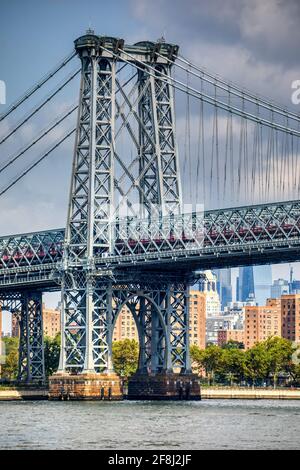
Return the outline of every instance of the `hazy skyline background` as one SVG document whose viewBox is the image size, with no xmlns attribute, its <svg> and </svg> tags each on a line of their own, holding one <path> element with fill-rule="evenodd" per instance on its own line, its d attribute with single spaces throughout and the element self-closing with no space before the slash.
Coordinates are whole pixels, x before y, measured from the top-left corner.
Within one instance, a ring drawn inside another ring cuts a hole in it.
<svg viewBox="0 0 300 470">
<path fill-rule="evenodd" d="M 94 29 L 96 34 L 122 37 L 129 43 L 147 39 L 155 41 L 163 35 L 168 42 L 179 44 L 181 54 L 211 71 L 299 112 L 300 105 L 296 106 L 291 103 L 291 82 L 300 78 L 299 46 L 300 42 L 300 2 L 296 0 L 246 0 L 213 0 L 209 2 L 198 0 L 154 0 L 150 2 L 143 0 L 117 0 L 110 2 L 91 0 L 84 2 L 77 0 L 29 0 L 25 2 L 2 0 L 1 5 L 0 28 L 0 80 L 6 81 L 7 105 L 15 101 L 18 97 L 73 49 L 73 41 L 90 27 Z M 24 232 L 65 226 L 73 147 L 71 139 L 0 199 L 0 234 Z M 78 79 L 65 92 L 62 99 L 56 100 L 35 119 L 0 147 L 0 161 L 4 161 L 36 135 L 58 112 L 62 112 L 78 98 Z M 23 160 L 8 172 L 0 174 L 0 188 L 40 153 L 35 151 L 25 156 Z M 6 134 L 31 106 L 27 106 L 0 125 L 0 137 Z M 273 279 L 280 277 L 288 278 L 289 265 L 275 265 L 273 269 Z M 64 129 L 49 136 L 48 145 L 64 133 Z M 297 262 L 294 267 L 294 275 L 300 278 L 300 266 Z M 75 61 L 69 71 L 79 66 L 79 61 Z M 6 107 L 0 104 L 0 114 Z M 179 122 L 184 117 L 180 115 L 176 118 Z M 37 102 L 43 98 L 42 94 L 37 97 Z M 53 90 L 54 84 L 46 90 Z"/>
</svg>

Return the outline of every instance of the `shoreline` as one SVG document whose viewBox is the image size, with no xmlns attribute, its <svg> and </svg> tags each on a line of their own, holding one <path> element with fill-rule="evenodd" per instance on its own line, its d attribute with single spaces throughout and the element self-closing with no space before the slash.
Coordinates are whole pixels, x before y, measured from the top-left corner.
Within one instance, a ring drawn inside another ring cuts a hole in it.
<svg viewBox="0 0 300 470">
<path fill-rule="evenodd" d="M 259 400 L 263 399 L 284 400 L 300 400 L 300 389 L 263 389 L 257 388 L 253 389 L 221 388 L 215 388 L 203 388 L 201 391 L 201 395 L 202 399 L 246 399 Z"/>
<path fill-rule="evenodd" d="M 273 390 L 267 389 L 256 389 L 218 388 L 206 388 L 206 387 L 201 390 L 201 397 L 203 400 L 220 399 L 232 399 L 259 400 L 263 399 L 282 400 L 300 400 L 300 389 L 277 389 Z M 48 400 L 48 389 L 26 389 L 22 388 L 18 389 L 17 388 L 9 390 L 0 390 L 0 401 L 15 401 L 38 400 Z"/>
</svg>

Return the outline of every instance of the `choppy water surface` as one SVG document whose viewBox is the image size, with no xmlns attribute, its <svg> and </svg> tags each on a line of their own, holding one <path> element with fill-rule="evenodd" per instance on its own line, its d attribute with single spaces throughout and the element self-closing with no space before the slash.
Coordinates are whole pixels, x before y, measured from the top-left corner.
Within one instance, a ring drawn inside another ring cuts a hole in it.
<svg viewBox="0 0 300 470">
<path fill-rule="evenodd" d="M 201 402 L 109 402 L 0 402 L 0 449 L 6 449 L 142 449 L 300 449 L 300 401 L 205 400 Z"/>
</svg>

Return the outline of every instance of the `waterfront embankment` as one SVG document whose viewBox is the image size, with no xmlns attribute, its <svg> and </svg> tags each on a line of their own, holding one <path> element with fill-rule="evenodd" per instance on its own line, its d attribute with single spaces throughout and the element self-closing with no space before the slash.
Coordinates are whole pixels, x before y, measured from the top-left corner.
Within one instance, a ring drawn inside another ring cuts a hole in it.
<svg viewBox="0 0 300 470">
<path fill-rule="evenodd" d="M 245 389 L 241 388 L 219 387 L 203 387 L 201 393 L 202 400 L 209 399 L 264 399 L 271 400 L 269 399 L 286 400 L 300 400 L 300 389 L 270 389 L 254 388 L 256 389 L 249 388 Z M 17 388 L 11 389 L 0 389 L 0 401 L 31 400 L 48 400 L 48 391 L 46 388 L 36 389 Z"/>
<path fill-rule="evenodd" d="M 48 389 L 42 388 L 44 389 L 28 388 L 29 389 L 23 388 L 15 388 L 11 389 L 7 388 L 1 389 L 0 387 L 0 401 L 4 401 L 27 400 L 48 400 Z"/>
<path fill-rule="evenodd" d="M 201 391 L 202 399 L 269 399 L 300 400 L 300 389 L 285 389 L 281 388 L 275 389 L 249 388 L 245 389 L 241 388 L 226 388 L 221 387 L 217 388 L 209 387 L 203 387 Z"/>
</svg>

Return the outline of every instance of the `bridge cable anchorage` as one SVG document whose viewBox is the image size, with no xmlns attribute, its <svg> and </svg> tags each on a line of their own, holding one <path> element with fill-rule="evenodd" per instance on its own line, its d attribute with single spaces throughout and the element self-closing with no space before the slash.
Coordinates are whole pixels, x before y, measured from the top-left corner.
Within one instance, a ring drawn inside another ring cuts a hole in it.
<svg viewBox="0 0 300 470">
<path fill-rule="evenodd" d="M 0 146 L 3 143 L 17 131 L 23 125 L 29 120 L 49 102 L 51 101 L 54 96 L 55 96 L 68 84 L 80 73 L 81 69 L 77 69 L 74 73 L 74 71 L 69 75 L 67 79 L 56 88 L 48 95 L 46 99 L 45 99 L 17 124 L 17 126 L 4 137 L 2 139 L 0 142 Z"/>
<path fill-rule="evenodd" d="M 158 75 L 163 78 L 160 79 L 165 82 L 170 81 L 173 88 L 178 90 L 184 93 L 188 93 L 195 98 L 200 99 L 213 106 L 217 106 L 225 111 L 230 112 L 238 116 L 243 117 L 253 122 L 258 122 L 268 127 L 272 127 L 286 133 L 300 137 L 300 132 L 292 128 L 288 128 L 280 124 L 272 122 L 263 117 L 259 118 L 253 114 L 247 111 L 243 111 L 235 106 L 231 105 L 219 99 L 215 99 L 208 95 L 203 93 L 199 90 L 190 86 L 183 82 L 156 69 L 150 65 L 142 62 L 125 50 L 119 49 L 123 54 L 128 56 L 132 61 L 134 58 L 135 64 L 122 57 L 122 61 L 127 63 L 140 70 L 157 79 Z M 101 47 L 103 50 L 110 53 L 115 57 L 119 57 L 116 54 L 102 46 Z M 141 66 L 137 65 L 138 62 Z"/>
<path fill-rule="evenodd" d="M 4 194 L 19 181 L 25 176 L 34 168 L 40 163 L 47 157 L 57 148 L 69 137 L 75 132 L 76 128 L 74 128 L 66 134 L 60 139 L 44 154 L 31 164 L 17 176 L 14 180 L 1 190 L 0 191 L 0 197 Z"/>
<path fill-rule="evenodd" d="M 15 155 L 6 161 L 0 168 L 0 174 L 5 170 L 25 153 L 54 129 L 76 110 L 78 109 L 78 105 L 73 105 L 69 110 L 51 124 L 50 127 L 45 128 L 40 134 L 37 138 L 36 138 L 29 144 L 22 149 Z"/>
<path fill-rule="evenodd" d="M 76 52 L 72 52 L 56 66 L 36 83 L 35 85 L 25 92 L 25 94 L 18 99 L 9 107 L 7 111 L 6 111 L 0 115 L 0 122 L 8 116 L 39 89 L 49 80 L 53 77 L 76 56 Z"/>
</svg>

